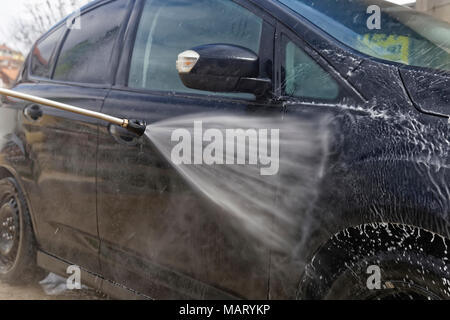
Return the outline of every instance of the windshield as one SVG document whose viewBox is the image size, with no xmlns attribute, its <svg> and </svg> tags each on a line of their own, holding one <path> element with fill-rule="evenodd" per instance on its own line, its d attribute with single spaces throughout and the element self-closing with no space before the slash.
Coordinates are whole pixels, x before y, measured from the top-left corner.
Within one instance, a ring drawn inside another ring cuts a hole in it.
<svg viewBox="0 0 450 320">
<path fill-rule="evenodd" d="M 406 7 L 396 5 L 386 1 L 375 0 L 278 0 L 310 21 L 341 42 L 361 52 L 374 57 L 410 65 L 450 71 L 450 24 Z M 368 20 L 374 13 L 367 13 L 368 7 L 376 4 L 381 9 L 380 24 L 374 29 L 369 29 Z"/>
</svg>

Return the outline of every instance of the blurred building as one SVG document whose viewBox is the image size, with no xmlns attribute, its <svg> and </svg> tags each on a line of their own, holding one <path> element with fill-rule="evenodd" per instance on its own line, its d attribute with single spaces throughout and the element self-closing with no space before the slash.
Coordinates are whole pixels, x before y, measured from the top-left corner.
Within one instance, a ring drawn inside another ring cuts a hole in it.
<svg viewBox="0 0 450 320">
<path fill-rule="evenodd" d="M 19 52 L 12 49 L 5 45 L 0 45 L 0 87 L 9 87 L 13 84 L 17 77 L 19 73 L 21 67 L 24 61 L 24 56 Z"/>
<path fill-rule="evenodd" d="M 415 9 L 422 12 L 425 12 L 435 17 L 450 23 L 450 0 L 416 0 L 415 5 Z"/>
</svg>

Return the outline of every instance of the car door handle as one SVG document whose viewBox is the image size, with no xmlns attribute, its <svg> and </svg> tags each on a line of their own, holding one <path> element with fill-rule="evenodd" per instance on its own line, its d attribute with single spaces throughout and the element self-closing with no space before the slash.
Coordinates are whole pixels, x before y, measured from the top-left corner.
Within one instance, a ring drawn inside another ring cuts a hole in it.
<svg viewBox="0 0 450 320">
<path fill-rule="evenodd" d="M 119 143 L 133 146 L 138 144 L 138 135 L 132 133 L 128 130 L 119 126 L 110 124 L 108 127 L 108 130 L 111 136 Z"/>
<path fill-rule="evenodd" d="M 31 105 L 27 106 L 24 110 L 24 114 L 29 120 L 36 121 L 43 117 L 43 111 L 40 105 L 34 104 Z"/>
</svg>

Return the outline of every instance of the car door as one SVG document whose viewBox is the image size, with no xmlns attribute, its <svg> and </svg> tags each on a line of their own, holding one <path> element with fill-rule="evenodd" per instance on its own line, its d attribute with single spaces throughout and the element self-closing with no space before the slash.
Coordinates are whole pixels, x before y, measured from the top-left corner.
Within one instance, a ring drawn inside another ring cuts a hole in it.
<svg viewBox="0 0 450 320">
<path fill-rule="evenodd" d="M 199 298 L 219 298 L 242 297 L 258 299 L 267 299 L 269 267 L 269 251 L 264 248 L 255 250 L 246 239 L 246 235 L 237 231 L 222 210 L 184 178 L 153 143 L 144 137 L 139 139 L 114 126 L 101 125 L 99 132 L 98 179 L 98 212 L 102 270 L 106 278 L 154 298 L 192 297 Z M 235 116 L 253 114 L 268 114 L 281 119 L 283 109 L 278 105 L 257 101 L 255 96 L 246 94 L 221 94 L 188 89 L 180 82 L 175 65 L 179 53 L 202 44 L 225 43 L 243 46 L 259 54 L 261 77 L 272 79 L 274 24 L 269 17 L 244 1 L 218 0 L 139 0 L 131 18 L 115 85 L 109 94 L 102 110 L 108 114 L 147 121 L 150 125 L 179 117 L 197 116 L 200 112 L 211 116 L 227 113 Z"/>
<path fill-rule="evenodd" d="M 36 214 L 39 236 L 38 240 L 42 250 L 71 263 L 79 265 L 92 272 L 99 273 L 100 267 L 98 258 L 99 246 L 96 205 L 96 179 L 98 124 L 97 120 L 44 106 L 29 103 L 23 114 L 23 120 L 27 145 L 32 161 L 32 171 L 27 182 L 32 206 Z M 45 54 L 51 44 L 40 42 L 33 48 L 30 77 L 36 84 L 29 93 L 45 98 L 95 111 L 100 111 L 111 84 L 114 57 L 111 53 L 117 41 L 122 23 L 128 8 L 128 1 L 103 1 L 85 10 L 80 17 L 81 28 L 67 27 L 66 23 L 61 24 L 46 37 L 59 44 L 53 49 L 53 53 Z M 47 64 L 47 56 L 51 57 L 51 63 Z M 109 19 L 113 14 L 117 19 Z"/>
</svg>

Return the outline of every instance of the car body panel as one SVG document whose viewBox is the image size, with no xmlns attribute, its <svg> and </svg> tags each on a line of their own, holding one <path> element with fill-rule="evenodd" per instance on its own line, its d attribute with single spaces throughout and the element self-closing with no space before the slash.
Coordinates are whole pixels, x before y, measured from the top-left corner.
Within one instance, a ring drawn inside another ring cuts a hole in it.
<svg viewBox="0 0 450 320">
<path fill-rule="evenodd" d="M 39 244 L 42 249 L 68 261 L 80 261 L 87 268 L 95 272 L 100 272 L 98 258 L 99 242 L 97 230 L 96 201 L 96 183 L 97 121 L 86 117 L 76 116 L 41 105 L 43 115 L 39 120 L 33 120 L 24 115 L 23 109 L 18 111 L 17 120 L 21 125 L 15 133 L 22 138 L 26 152 L 25 157 L 29 164 L 17 171 L 29 196 L 34 211 L 40 214 L 35 216 L 36 225 L 39 230 Z M 82 88 L 62 85 L 41 83 L 29 88 L 24 92 L 90 109 L 94 111 L 100 111 L 106 91 L 101 89 Z M 5 106 L 9 108 L 22 108 L 23 102 L 16 106 Z M 14 89 L 21 91 L 20 86 Z M 87 143 L 79 143 L 80 139 Z"/>
<path fill-rule="evenodd" d="M 414 103 L 420 110 L 424 112 L 438 114 L 450 117 L 450 72 L 438 72 L 431 70 L 420 70 L 416 68 L 408 68 L 402 67 L 400 71 L 409 95 Z"/>
<path fill-rule="evenodd" d="M 201 282 L 222 289 L 223 298 L 230 296 L 229 292 L 237 296 L 256 299 L 267 299 L 268 253 L 252 252 L 252 245 L 245 245 L 245 234 L 234 233 L 225 213 L 208 201 L 178 174 L 158 150 L 145 137 L 131 144 L 119 143 L 110 134 L 104 125 L 100 130 L 98 176 L 98 202 L 99 230 L 102 241 L 101 258 L 107 268 L 106 274 L 115 280 L 127 283 L 134 275 L 146 290 L 156 289 L 154 282 L 168 277 L 172 280 L 161 283 L 182 295 L 197 294 L 196 298 L 203 298 L 214 289 L 197 288 Z M 147 94 L 113 90 L 109 95 L 104 108 L 107 113 L 119 116 L 123 111 L 123 102 L 127 103 L 127 115 L 153 123 L 159 120 L 201 113 L 218 114 L 225 112 L 244 115 L 252 111 L 245 103 L 216 101 L 211 107 L 211 98 L 178 97 L 152 94 Z M 252 106 L 281 117 L 283 109 Z"/>
</svg>

